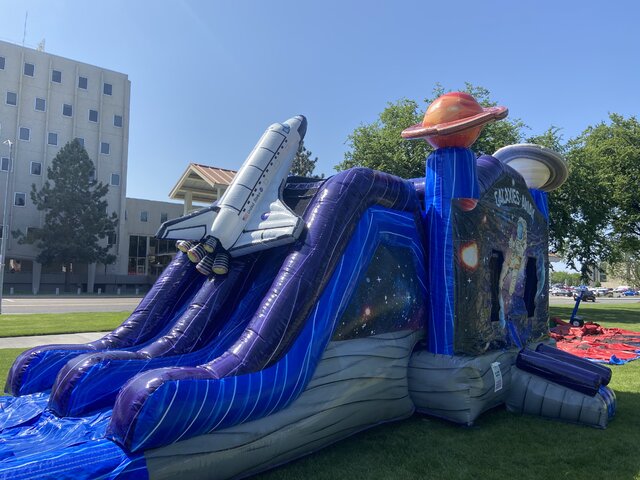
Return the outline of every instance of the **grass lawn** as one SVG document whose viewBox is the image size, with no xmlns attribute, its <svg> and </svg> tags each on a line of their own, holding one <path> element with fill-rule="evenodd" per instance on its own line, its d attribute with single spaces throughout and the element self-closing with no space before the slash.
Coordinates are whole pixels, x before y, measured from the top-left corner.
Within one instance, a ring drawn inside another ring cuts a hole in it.
<svg viewBox="0 0 640 480">
<path fill-rule="evenodd" d="M 110 331 L 117 327 L 129 316 L 131 312 L 109 312 L 87 313 L 48 314 L 29 314 L 11 315 L 3 314 L 0 318 L 0 337 L 7 337 L 88 332 Z"/>
<path fill-rule="evenodd" d="M 483 414 L 473 427 L 463 427 L 423 415 L 415 415 L 409 419 L 376 427 L 337 443 L 312 455 L 256 477 L 262 480 L 325 479 L 458 479 L 462 480 L 525 479 L 640 479 L 640 443 L 637 438 L 640 427 L 640 360 L 621 366 L 613 366 L 612 386 L 618 398 L 618 412 L 609 427 L 605 430 L 510 414 L 502 407 Z M 587 320 L 595 321 L 607 327 L 618 327 L 640 331 L 640 303 L 607 305 L 597 304 L 581 306 L 581 315 Z M 20 349 L 0 350 L 0 377 L 5 378 L 7 370 Z M 572 307 L 551 307 L 551 314 L 568 320 Z"/>
<path fill-rule="evenodd" d="M 26 350 L 21 348 L 12 348 L 10 349 L 0 349 L 0 389 L 4 390 L 4 383 L 7 377 L 8 372 L 15 359 L 21 352 Z"/>
</svg>

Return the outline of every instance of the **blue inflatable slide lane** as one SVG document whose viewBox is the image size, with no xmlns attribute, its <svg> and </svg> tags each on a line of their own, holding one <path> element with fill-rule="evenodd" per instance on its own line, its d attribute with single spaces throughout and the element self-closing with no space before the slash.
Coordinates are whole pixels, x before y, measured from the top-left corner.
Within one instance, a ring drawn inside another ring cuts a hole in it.
<svg viewBox="0 0 640 480">
<path fill-rule="evenodd" d="M 420 203 L 413 183 L 382 173 L 360 168 L 342 172 L 324 181 L 290 177 L 282 195 L 289 207 L 304 219 L 305 229 L 296 243 L 231 259 L 228 275 L 204 277 L 180 252 L 124 325 L 97 342 L 80 346 L 57 345 L 33 349 L 18 357 L 6 381 L 10 396 L 0 398 L 0 479 L 161 478 L 229 478 L 245 476 L 305 454 L 375 424 L 410 416 L 414 409 L 407 387 L 407 367 L 414 345 L 424 337 L 427 304 L 425 254 Z"/>
</svg>

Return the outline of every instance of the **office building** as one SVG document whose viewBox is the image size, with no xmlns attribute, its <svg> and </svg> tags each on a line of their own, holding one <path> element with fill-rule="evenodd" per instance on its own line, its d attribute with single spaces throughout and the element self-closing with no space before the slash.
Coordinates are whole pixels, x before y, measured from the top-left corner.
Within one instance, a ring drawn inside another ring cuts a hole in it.
<svg viewBox="0 0 640 480">
<path fill-rule="evenodd" d="M 31 201 L 29 193 L 33 183 L 39 190 L 46 180 L 47 169 L 58 152 L 68 141 L 77 138 L 84 146 L 95 165 L 95 178 L 109 186 L 107 212 L 115 212 L 120 219 L 117 235 L 104 241 L 110 243 L 117 260 L 111 265 L 72 265 L 72 286 L 87 291 L 126 289 L 143 289 L 150 284 L 175 252 L 174 245 L 160 245 L 152 238 L 162 221 L 180 216 L 184 210 L 181 204 L 126 198 L 131 83 L 125 74 L 6 42 L 0 41 L 0 142 L 10 140 L 14 147 L 0 143 L 0 213 L 4 205 L 5 189 L 8 193 L 7 217 L 4 222 L 10 231 L 42 227 L 44 218 Z M 6 243 L 5 292 L 25 293 L 52 292 L 61 287 L 64 277 L 61 265 L 41 265 L 34 261 L 39 251 L 32 245 L 21 245 L 2 227 L 0 235 Z"/>
</svg>

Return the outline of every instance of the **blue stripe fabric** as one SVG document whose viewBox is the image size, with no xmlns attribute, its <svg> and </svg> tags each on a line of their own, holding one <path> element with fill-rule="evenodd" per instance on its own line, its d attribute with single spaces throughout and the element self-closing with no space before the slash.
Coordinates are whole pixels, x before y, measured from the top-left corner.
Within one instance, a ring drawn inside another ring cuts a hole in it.
<svg viewBox="0 0 640 480">
<path fill-rule="evenodd" d="M 262 258 L 263 265 L 257 277 L 248 285 L 245 294 L 228 317 L 222 314 L 214 315 L 206 312 L 202 313 L 211 317 L 209 321 L 212 325 L 209 329 L 218 330 L 209 343 L 185 354 L 177 355 L 168 350 L 166 355 L 153 358 L 143 358 L 133 356 L 129 359 L 123 358 L 111 358 L 105 354 L 105 359 L 91 365 L 74 384 L 72 392 L 67 401 L 66 414 L 72 416 L 86 415 L 100 408 L 111 407 L 119 391 L 127 381 L 139 373 L 158 368 L 180 366 L 196 366 L 210 361 L 223 353 L 237 338 L 250 320 L 281 265 L 282 255 L 274 252 L 267 258 Z M 81 363 L 84 357 L 78 357 L 77 362 Z M 59 409 L 53 409 L 59 414 Z M 205 304 L 204 300 L 199 305 Z M 222 324 L 223 319 L 227 322 Z"/>
<path fill-rule="evenodd" d="M 520 336 L 516 327 L 513 323 L 512 321 L 507 321 L 506 324 L 509 333 L 509 337 L 514 345 L 518 348 L 522 348 L 523 347 L 523 343 L 520 338 Z"/>
<path fill-rule="evenodd" d="M 540 212 L 544 217 L 547 222 L 549 221 L 549 217 L 548 196 L 547 192 L 541 190 L 535 189 L 528 189 L 537 207 Z"/>
<path fill-rule="evenodd" d="M 144 457 L 140 454 L 133 454 L 123 451 L 119 446 L 108 440 L 104 439 L 62 449 L 49 451 L 44 454 L 39 453 L 6 459 L 0 462 L 0 480 L 42 480 L 46 479 L 69 480 L 89 479 L 96 480 L 147 480 L 149 476 Z"/>
<path fill-rule="evenodd" d="M 453 234 L 451 201 L 456 198 L 479 199 L 480 193 L 476 168 L 476 156 L 470 149 L 453 147 L 434 150 L 427 159 L 425 182 L 425 199 L 427 246 L 429 268 L 427 272 L 428 283 L 430 290 L 430 300 L 429 317 L 427 323 L 430 327 L 428 338 L 428 348 L 432 353 L 452 355 L 454 351 L 454 279 Z"/>
<path fill-rule="evenodd" d="M 192 378 L 171 381 L 172 369 L 151 371 L 136 377 L 130 384 L 154 382 L 161 378 L 161 384 L 146 401 L 139 413 L 124 434 L 116 433 L 113 438 L 133 451 L 145 450 L 266 416 L 284 408 L 296 399 L 308 383 L 341 315 L 345 309 L 379 243 L 407 247 L 414 251 L 416 269 L 420 277 L 424 278 L 425 270 L 422 248 L 413 215 L 372 206 L 361 219 L 330 281 L 305 322 L 305 326 L 289 351 L 272 366 L 254 373 L 216 379 L 198 378 L 198 369 L 194 368 Z M 426 287 L 421 282 L 421 287 L 426 297 Z"/>
</svg>

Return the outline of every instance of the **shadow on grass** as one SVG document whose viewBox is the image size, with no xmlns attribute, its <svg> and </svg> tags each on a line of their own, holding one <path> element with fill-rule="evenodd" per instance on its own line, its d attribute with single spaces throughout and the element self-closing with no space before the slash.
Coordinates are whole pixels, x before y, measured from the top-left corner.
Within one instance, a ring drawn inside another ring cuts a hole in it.
<svg viewBox="0 0 640 480">
<path fill-rule="evenodd" d="M 422 415 L 415 415 L 407 420 L 379 426 L 346 439 L 310 456 L 255 477 L 260 480 L 327 479 L 436 479 L 475 480 L 479 478 L 541 480 L 600 478 L 636 479 L 640 468 L 640 445 L 637 441 L 637 432 L 640 425 L 640 393 L 620 392 L 618 396 L 619 411 L 606 430 L 564 423 L 543 418 L 510 414 L 503 408 L 495 409 L 482 415 L 472 427 L 464 427 Z"/>
</svg>

